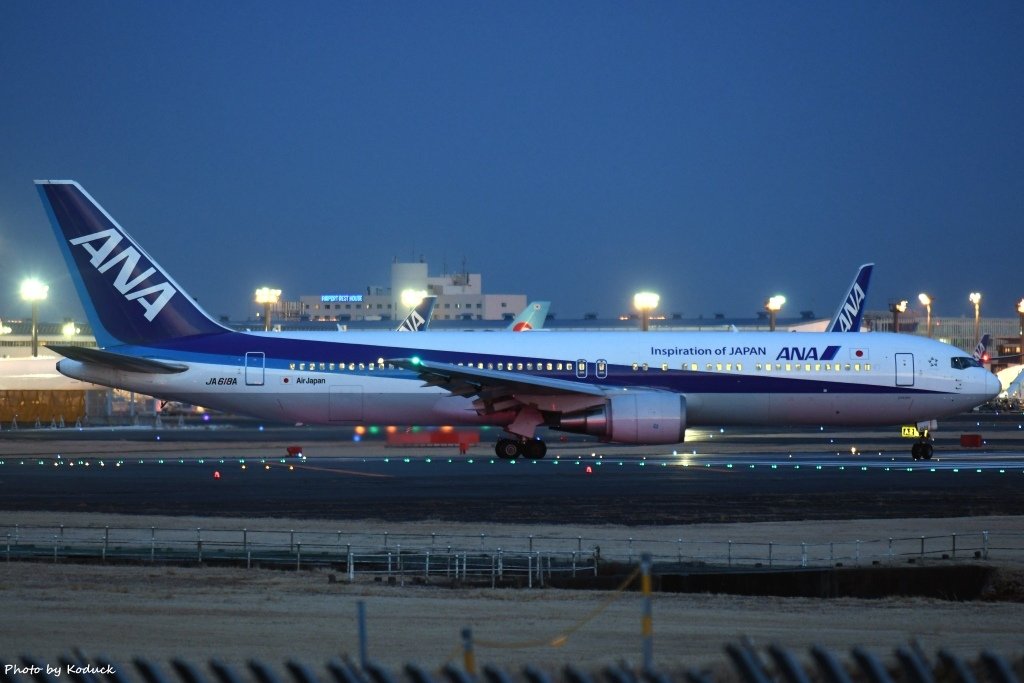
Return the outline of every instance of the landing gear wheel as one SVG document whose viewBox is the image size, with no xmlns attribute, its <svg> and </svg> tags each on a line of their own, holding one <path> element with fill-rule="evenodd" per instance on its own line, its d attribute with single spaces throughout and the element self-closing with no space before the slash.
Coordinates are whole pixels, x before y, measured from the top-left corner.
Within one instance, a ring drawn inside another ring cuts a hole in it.
<svg viewBox="0 0 1024 683">
<path fill-rule="evenodd" d="M 497 441 L 495 448 L 496 455 L 502 459 L 514 459 L 518 457 L 522 454 L 521 443 L 513 439 L 502 438 Z"/>
<path fill-rule="evenodd" d="M 546 453 L 546 443 L 540 439 L 533 439 L 525 441 L 522 445 L 525 456 L 529 459 L 542 459 Z"/>
<path fill-rule="evenodd" d="M 912 459 L 915 461 L 923 459 L 924 460 L 931 460 L 933 453 L 933 445 L 929 442 L 915 442 L 912 447 Z"/>
</svg>

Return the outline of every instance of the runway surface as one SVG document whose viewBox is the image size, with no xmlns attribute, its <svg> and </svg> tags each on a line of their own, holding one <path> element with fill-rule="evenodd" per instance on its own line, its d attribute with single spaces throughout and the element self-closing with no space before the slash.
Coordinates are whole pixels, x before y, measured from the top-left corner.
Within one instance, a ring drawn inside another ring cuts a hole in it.
<svg viewBox="0 0 1024 683">
<path fill-rule="evenodd" d="M 354 519 L 645 524 L 896 517 L 932 517 L 1024 514 L 1024 432 L 1018 418 L 963 418 L 942 434 L 933 461 L 912 462 L 907 441 L 893 436 L 893 431 L 753 430 L 690 430 L 687 443 L 674 447 L 616 447 L 580 440 L 552 441 L 548 457 L 540 461 L 504 461 L 494 457 L 491 443 L 481 443 L 462 456 L 455 447 L 390 448 L 380 439 L 354 442 L 349 430 L 340 441 L 338 430 L 212 431 L 91 430 L 69 434 L 35 430 L 0 433 L 0 511 L 42 510 L 158 514 Z M 982 432 L 982 448 L 960 448 L 959 433 Z M 305 458 L 285 457 L 285 443 L 302 443 Z"/>
</svg>

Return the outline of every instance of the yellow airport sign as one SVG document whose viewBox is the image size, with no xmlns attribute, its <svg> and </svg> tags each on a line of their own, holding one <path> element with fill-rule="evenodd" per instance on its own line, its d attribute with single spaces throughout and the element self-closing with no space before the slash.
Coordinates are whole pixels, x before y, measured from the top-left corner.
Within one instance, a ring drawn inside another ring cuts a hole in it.
<svg viewBox="0 0 1024 683">
<path fill-rule="evenodd" d="M 916 426 L 909 426 L 905 425 L 901 427 L 902 431 L 901 436 L 905 438 L 920 438 L 921 435 Z"/>
</svg>

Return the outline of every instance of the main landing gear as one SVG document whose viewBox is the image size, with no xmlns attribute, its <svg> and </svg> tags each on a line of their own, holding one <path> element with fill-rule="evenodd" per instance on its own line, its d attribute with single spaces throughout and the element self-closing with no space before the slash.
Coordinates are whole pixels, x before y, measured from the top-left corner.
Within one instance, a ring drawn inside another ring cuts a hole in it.
<svg viewBox="0 0 1024 683">
<path fill-rule="evenodd" d="M 547 448 L 545 442 L 539 438 L 527 439 L 523 438 L 517 439 L 502 438 L 497 441 L 495 448 L 496 455 L 502 459 L 516 459 L 522 457 L 529 459 L 540 459 L 545 456 Z"/>
</svg>

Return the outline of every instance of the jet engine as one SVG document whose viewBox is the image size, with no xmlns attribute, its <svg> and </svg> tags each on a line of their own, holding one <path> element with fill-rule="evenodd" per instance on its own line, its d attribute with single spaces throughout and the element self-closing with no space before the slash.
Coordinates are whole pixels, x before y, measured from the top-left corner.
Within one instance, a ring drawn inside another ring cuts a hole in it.
<svg viewBox="0 0 1024 683">
<path fill-rule="evenodd" d="M 549 425 L 554 429 L 575 433 L 591 434 L 609 442 L 636 444 L 666 444 L 683 442 L 686 425 L 686 401 L 683 395 L 669 392 L 647 391 L 635 391 L 612 396 L 601 406 L 583 411 L 561 415 L 556 424 Z"/>
</svg>

